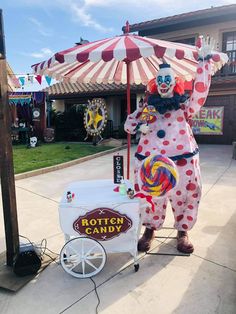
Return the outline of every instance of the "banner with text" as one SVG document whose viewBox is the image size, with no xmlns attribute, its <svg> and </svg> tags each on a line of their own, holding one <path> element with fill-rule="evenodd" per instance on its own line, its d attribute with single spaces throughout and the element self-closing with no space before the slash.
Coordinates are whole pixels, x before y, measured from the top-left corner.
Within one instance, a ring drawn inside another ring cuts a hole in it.
<svg viewBox="0 0 236 314">
<path fill-rule="evenodd" d="M 223 133 L 223 122 L 224 112 L 224 108 L 223 106 L 221 107 L 204 107 L 191 119 L 190 124 L 192 128 L 194 134 L 203 135 L 222 135 Z"/>
</svg>

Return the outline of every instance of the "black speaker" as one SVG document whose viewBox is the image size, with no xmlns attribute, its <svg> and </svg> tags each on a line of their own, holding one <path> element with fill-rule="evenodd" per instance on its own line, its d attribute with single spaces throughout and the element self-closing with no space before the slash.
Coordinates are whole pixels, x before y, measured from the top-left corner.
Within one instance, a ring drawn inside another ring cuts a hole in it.
<svg viewBox="0 0 236 314">
<path fill-rule="evenodd" d="M 20 276 L 24 276 L 34 274 L 36 274 L 39 269 L 40 269 L 41 265 L 41 259 L 39 255 L 37 253 L 33 245 L 22 245 L 24 246 L 20 246 L 19 254 L 17 255 L 13 265 L 13 271 L 16 275 Z"/>
</svg>

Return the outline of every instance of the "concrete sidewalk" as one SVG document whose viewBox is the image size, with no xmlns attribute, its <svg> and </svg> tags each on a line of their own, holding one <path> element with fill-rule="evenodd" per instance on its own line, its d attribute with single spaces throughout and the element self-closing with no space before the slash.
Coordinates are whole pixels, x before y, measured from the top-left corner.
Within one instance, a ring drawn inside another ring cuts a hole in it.
<svg viewBox="0 0 236 314">
<path fill-rule="evenodd" d="M 200 155 L 203 183 L 203 195 L 201 203 L 198 222 L 191 232 L 191 239 L 195 245 L 195 252 L 189 257 L 160 255 L 156 256 L 140 254 L 140 270 L 135 274 L 132 263 L 134 259 L 128 254 L 110 254 L 103 271 L 93 278 L 96 284 L 100 302 L 97 313 L 116 314 L 155 314 L 169 314 L 173 313 L 188 314 L 205 314 L 209 313 L 236 314 L 236 237 L 235 233 L 236 219 L 236 161 L 231 159 L 232 155 L 232 146 L 207 145 L 200 145 Z M 43 238 L 47 238 L 47 245 L 50 250 L 59 252 L 64 243 L 58 217 L 58 204 L 66 185 L 72 181 L 94 179 L 112 179 L 112 153 L 68 168 L 22 180 L 16 181 L 19 228 L 20 234 L 27 237 L 32 241 L 40 243 Z M 83 314 L 96 313 L 96 307 L 98 300 L 91 279 L 76 279 L 64 272 L 60 265 L 53 263 L 17 293 L 10 293 L 4 290 L 0 290 L 0 314 L 57 314 L 61 313 L 72 314 L 76 313 Z M 173 221 L 172 215 L 169 208 L 166 219 L 165 228 L 159 231 L 157 235 L 168 237 L 155 239 L 151 252 L 177 253 L 173 237 L 177 233 L 172 229 Z M 2 212 L 0 208 L 0 252 L 5 251 L 5 245 Z M 122 154 L 126 154 L 125 149 Z"/>
</svg>

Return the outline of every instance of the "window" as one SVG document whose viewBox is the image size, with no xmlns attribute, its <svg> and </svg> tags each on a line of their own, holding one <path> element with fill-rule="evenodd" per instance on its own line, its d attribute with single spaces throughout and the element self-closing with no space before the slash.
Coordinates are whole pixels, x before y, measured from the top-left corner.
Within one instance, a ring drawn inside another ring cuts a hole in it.
<svg viewBox="0 0 236 314">
<path fill-rule="evenodd" d="M 222 48 L 223 52 L 227 53 L 227 54 L 229 58 L 229 70 L 228 68 L 229 73 L 227 74 L 236 74 L 236 32 L 228 32 L 223 34 L 223 39 Z"/>
</svg>

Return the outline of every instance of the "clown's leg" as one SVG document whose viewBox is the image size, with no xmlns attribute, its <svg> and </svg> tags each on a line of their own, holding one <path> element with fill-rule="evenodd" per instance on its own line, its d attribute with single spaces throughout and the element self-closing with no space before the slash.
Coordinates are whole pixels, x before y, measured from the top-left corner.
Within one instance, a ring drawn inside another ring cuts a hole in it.
<svg viewBox="0 0 236 314">
<path fill-rule="evenodd" d="M 153 198 L 153 202 L 155 206 L 155 211 L 153 212 L 151 208 L 150 204 L 143 200 L 141 200 L 141 216 L 142 222 L 146 227 L 144 232 L 138 243 L 138 251 L 145 252 L 149 250 L 151 246 L 151 244 L 154 238 L 154 231 L 160 229 L 162 226 L 165 219 L 166 208 L 167 203 L 167 199 L 168 198 L 164 197 L 163 198 L 159 198 L 157 199 Z"/>
<path fill-rule="evenodd" d="M 201 188 L 200 173 L 197 160 L 199 159 L 195 157 L 189 160 L 185 167 L 178 168 L 180 175 L 180 180 L 178 185 L 173 191 L 170 197 L 170 199 L 175 220 L 174 227 L 178 230 L 177 237 L 177 248 L 180 252 L 187 253 L 192 253 L 194 249 L 193 245 L 190 241 L 188 237 L 188 231 L 191 230 L 196 222 L 200 198 L 201 198 Z"/>
</svg>

